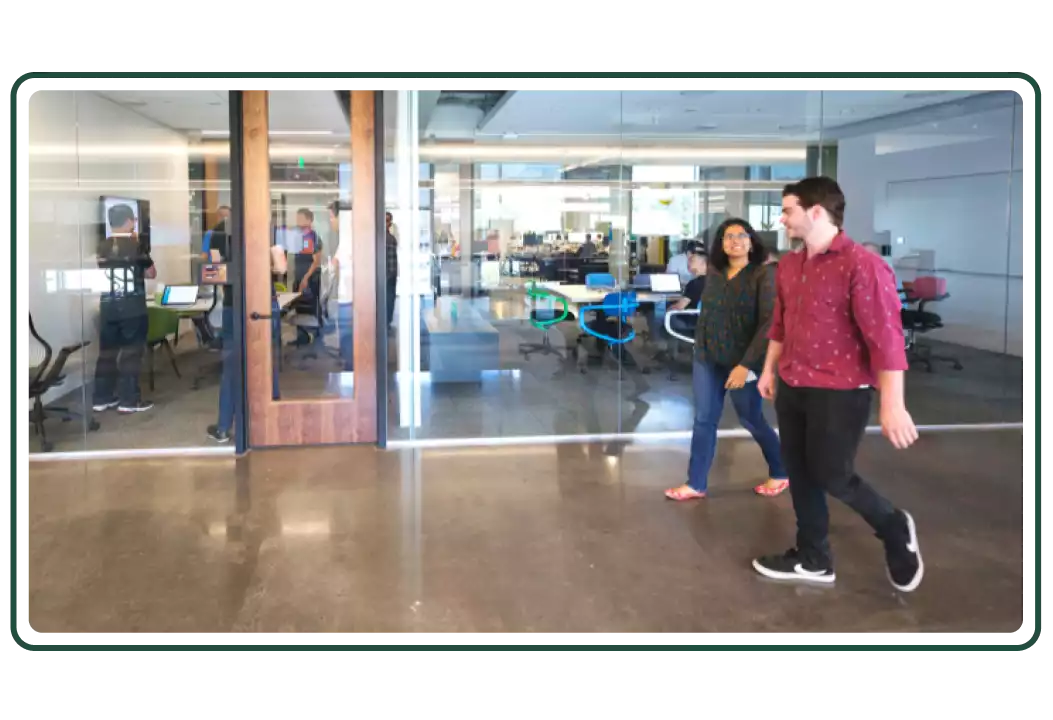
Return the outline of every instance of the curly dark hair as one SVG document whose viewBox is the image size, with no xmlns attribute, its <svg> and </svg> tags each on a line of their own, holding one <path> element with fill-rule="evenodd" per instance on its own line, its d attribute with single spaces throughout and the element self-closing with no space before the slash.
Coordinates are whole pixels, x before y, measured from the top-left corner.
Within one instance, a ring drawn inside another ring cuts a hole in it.
<svg viewBox="0 0 1053 720">
<path fill-rule="evenodd" d="M 711 267 L 720 272 L 724 271 L 729 265 L 728 257 L 723 248 L 723 240 L 725 232 L 729 227 L 737 225 L 742 227 L 750 237 L 751 246 L 749 253 L 749 263 L 754 266 L 763 264 L 767 256 L 767 251 L 759 235 L 747 220 L 739 218 L 729 218 L 720 224 L 714 233 L 709 254 L 709 260 Z"/>
</svg>

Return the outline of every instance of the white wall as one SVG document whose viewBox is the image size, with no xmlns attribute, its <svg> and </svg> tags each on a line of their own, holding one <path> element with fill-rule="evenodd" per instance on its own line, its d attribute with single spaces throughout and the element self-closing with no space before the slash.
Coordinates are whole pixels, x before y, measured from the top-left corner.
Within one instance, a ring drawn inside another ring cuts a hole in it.
<svg viewBox="0 0 1053 720">
<path fill-rule="evenodd" d="M 1022 313 L 1022 260 L 1025 247 L 1020 219 L 1022 208 L 1022 121 L 1019 104 L 915 127 L 906 127 L 838 141 L 838 180 L 848 199 L 844 226 L 849 235 L 860 241 L 871 240 L 876 232 L 889 230 L 893 244 L 893 261 L 918 250 L 934 250 L 937 273 L 946 279 L 950 298 L 930 308 L 941 315 L 946 327 L 929 335 L 934 338 L 983 349 L 1022 355 L 1023 340 Z M 1029 238 L 1026 247 L 1030 253 L 1035 238 Z"/>
<path fill-rule="evenodd" d="M 83 384 L 83 375 L 92 373 L 97 351 L 98 290 L 99 274 L 94 258 L 97 235 L 96 225 L 101 219 L 100 195 L 115 195 L 150 200 L 153 257 L 158 270 L 157 282 L 169 284 L 190 281 L 190 225 L 187 139 L 183 136 L 91 92 L 41 91 L 30 98 L 28 131 L 30 147 L 29 237 L 20 243 L 29 250 L 29 283 L 30 309 L 38 332 L 57 350 L 65 345 L 87 340 L 93 344 L 76 356 L 60 392 L 67 392 Z"/>
</svg>

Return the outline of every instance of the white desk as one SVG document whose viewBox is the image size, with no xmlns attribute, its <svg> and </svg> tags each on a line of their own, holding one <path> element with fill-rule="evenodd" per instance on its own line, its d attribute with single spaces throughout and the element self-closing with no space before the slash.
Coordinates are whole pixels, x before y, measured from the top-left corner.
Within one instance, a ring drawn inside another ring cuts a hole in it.
<svg viewBox="0 0 1053 720">
<path fill-rule="evenodd" d="M 285 310 L 300 297 L 301 293 L 297 292 L 285 292 L 281 293 L 277 293 L 277 298 L 280 310 Z"/>
<path fill-rule="evenodd" d="M 608 289 L 591 289 L 583 285 L 573 285 L 548 282 L 550 283 L 539 283 L 538 287 L 550 292 L 567 300 L 569 304 L 577 306 L 596 304 L 600 304 L 607 295 L 615 291 Z M 642 292 L 638 291 L 636 296 L 639 303 L 657 303 L 675 300 L 683 296 L 682 292 L 672 293 L 664 293 Z"/>
</svg>

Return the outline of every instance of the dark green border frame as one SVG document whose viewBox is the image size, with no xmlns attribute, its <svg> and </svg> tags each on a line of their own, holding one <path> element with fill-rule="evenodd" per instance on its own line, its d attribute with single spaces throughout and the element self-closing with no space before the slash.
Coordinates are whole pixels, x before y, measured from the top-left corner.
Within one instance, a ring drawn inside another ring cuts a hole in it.
<svg viewBox="0 0 1053 720">
<path fill-rule="evenodd" d="M 239 641 L 31 640 L 24 635 L 24 487 L 26 470 L 21 402 L 8 401 L 7 451 L 9 474 L 8 491 L 7 642 L 18 654 L 113 655 L 184 655 L 208 653 L 314 655 L 405 653 L 410 645 L 414 653 L 427 655 L 597 653 L 687 655 L 703 653 L 866 653 L 871 654 L 928 653 L 1028 655 L 1048 634 L 1046 611 L 1046 527 L 1045 446 L 1040 442 L 1031 446 L 1032 603 L 1032 632 L 1014 642 L 950 641 L 904 641 L 886 642 L 793 640 L 779 641 L 749 640 L 681 641 L 671 640 L 607 641 L 565 639 L 472 641 L 391 639 L 367 641 L 275 641 L 252 639 Z M 1038 73 L 581 73 L 575 74 L 465 73 L 21 73 L 9 84 L 7 158 L 20 157 L 23 89 L 38 80 L 169 82 L 267 82 L 331 81 L 372 83 L 438 82 L 503 80 L 569 82 L 646 80 L 650 82 L 779 81 L 797 84 L 815 82 L 826 84 L 948 82 L 1010 82 L 1031 92 L 1031 303 L 1045 308 L 1046 243 L 1038 240 L 1046 231 L 1046 116 L 1048 111 Z M 22 304 L 22 217 L 20 161 L 8 160 L 8 283 L 8 398 L 21 397 L 20 375 L 16 373 L 14 355 L 21 346 L 16 315 Z M 1045 425 L 1045 342 L 1039 342 L 1038 363 L 1030 359 L 1032 391 L 1031 417 L 1025 419 L 1027 428 L 1037 420 L 1037 438 Z M 1046 325 L 1040 314 L 1031 316 L 1032 339 L 1045 335 Z"/>
</svg>

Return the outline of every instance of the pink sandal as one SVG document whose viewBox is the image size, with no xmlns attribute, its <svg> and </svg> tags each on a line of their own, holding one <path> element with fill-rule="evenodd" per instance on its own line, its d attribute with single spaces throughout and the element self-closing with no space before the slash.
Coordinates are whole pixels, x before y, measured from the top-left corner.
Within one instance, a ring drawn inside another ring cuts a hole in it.
<svg viewBox="0 0 1053 720">
<path fill-rule="evenodd" d="M 677 502 L 698 499 L 702 499 L 706 497 L 706 492 L 699 492 L 692 489 L 684 490 L 680 488 L 673 488 L 671 489 L 667 489 L 664 494 L 666 498 Z"/>
<path fill-rule="evenodd" d="M 754 492 L 759 495 L 767 497 L 775 497 L 783 493 L 789 486 L 789 480 L 777 480 L 775 486 L 771 487 L 764 483 L 755 487 Z"/>
</svg>

